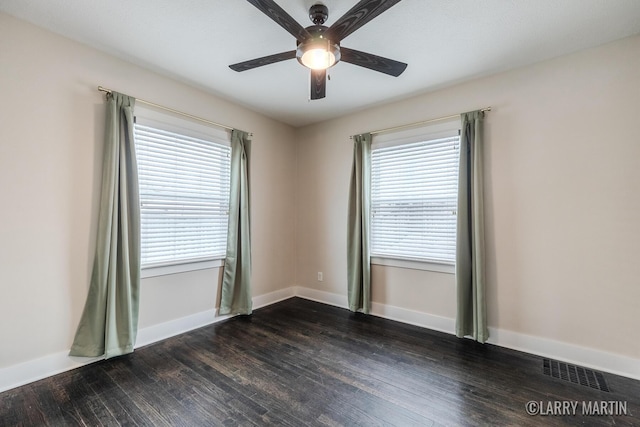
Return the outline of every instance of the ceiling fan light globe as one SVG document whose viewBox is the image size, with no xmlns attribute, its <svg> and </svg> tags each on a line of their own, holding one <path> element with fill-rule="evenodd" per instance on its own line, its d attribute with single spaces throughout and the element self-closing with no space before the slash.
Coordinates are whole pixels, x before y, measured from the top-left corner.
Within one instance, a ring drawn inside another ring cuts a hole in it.
<svg viewBox="0 0 640 427">
<path fill-rule="evenodd" d="M 335 64 L 336 60 L 335 56 L 333 53 L 321 48 L 317 48 L 315 49 L 311 49 L 307 51 L 302 55 L 301 60 L 302 64 L 311 69 L 318 70 L 326 69 L 330 67 Z"/>
<path fill-rule="evenodd" d="M 325 39 L 319 39 L 310 42 L 299 44 L 296 53 L 297 60 L 304 66 L 313 70 L 321 70 L 329 68 L 336 64 L 340 59 L 340 49 L 338 44 L 335 44 Z"/>
</svg>

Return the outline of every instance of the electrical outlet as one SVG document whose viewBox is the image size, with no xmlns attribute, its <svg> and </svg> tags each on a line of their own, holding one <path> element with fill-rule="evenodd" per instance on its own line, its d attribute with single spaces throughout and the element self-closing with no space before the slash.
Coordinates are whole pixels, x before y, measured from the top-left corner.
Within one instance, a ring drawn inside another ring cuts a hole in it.
<svg viewBox="0 0 640 427">
<path fill-rule="evenodd" d="M 323 272 L 318 272 L 317 275 L 317 280 L 321 282 L 323 281 Z"/>
</svg>

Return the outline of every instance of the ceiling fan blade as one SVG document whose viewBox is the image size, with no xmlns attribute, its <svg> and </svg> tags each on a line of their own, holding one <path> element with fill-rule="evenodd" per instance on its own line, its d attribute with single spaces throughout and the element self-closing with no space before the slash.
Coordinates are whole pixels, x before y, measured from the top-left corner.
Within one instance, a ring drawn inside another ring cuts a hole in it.
<svg viewBox="0 0 640 427">
<path fill-rule="evenodd" d="M 315 70 L 311 69 L 311 86 L 310 99 L 313 100 L 325 98 L 326 94 L 326 70 Z"/>
<path fill-rule="evenodd" d="M 391 7 L 400 2 L 400 0 L 362 0 L 340 18 L 324 33 L 324 37 L 335 42 L 339 42 L 358 29 Z"/>
<path fill-rule="evenodd" d="M 375 55 L 343 47 L 340 48 L 341 56 L 341 62 L 346 62 L 396 77 L 403 73 L 408 64 L 397 61 Z"/>
<path fill-rule="evenodd" d="M 290 59 L 296 58 L 296 51 L 294 50 L 292 51 L 284 52 L 267 56 L 246 61 L 230 65 L 230 68 L 235 71 L 240 72 L 267 65 Z"/>
<path fill-rule="evenodd" d="M 273 20 L 279 25 L 295 37 L 299 41 L 303 41 L 312 37 L 310 33 L 296 21 L 276 3 L 272 0 L 246 0 Z"/>
</svg>

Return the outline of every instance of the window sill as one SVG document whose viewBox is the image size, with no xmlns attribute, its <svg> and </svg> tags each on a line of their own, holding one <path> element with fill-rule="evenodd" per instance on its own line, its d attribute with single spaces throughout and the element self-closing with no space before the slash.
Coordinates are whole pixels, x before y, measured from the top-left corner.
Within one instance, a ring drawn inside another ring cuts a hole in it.
<svg viewBox="0 0 640 427">
<path fill-rule="evenodd" d="M 224 259 L 217 259 L 213 260 L 201 261 L 174 265 L 160 266 L 141 269 L 141 279 L 147 278 L 181 273 L 214 268 L 218 268 L 224 266 Z"/>
<path fill-rule="evenodd" d="M 378 265 L 409 269 L 438 272 L 449 274 L 455 274 L 455 265 L 441 264 L 433 262 L 404 259 L 398 259 L 372 256 L 370 259 L 371 264 Z"/>
</svg>

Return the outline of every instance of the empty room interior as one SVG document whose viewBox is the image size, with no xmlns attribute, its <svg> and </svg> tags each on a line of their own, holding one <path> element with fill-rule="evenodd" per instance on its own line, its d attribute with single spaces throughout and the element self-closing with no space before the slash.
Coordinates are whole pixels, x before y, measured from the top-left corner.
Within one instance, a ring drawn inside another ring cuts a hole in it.
<svg viewBox="0 0 640 427">
<path fill-rule="evenodd" d="M 0 293 L 0 425 L 623 425 L 640 424 L 640 0 L 441 1 L 437 0 L 308 0 L 162 1 L 0 0 Z"/>
</svg>

